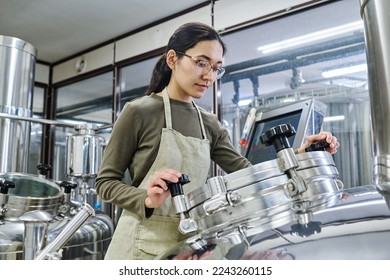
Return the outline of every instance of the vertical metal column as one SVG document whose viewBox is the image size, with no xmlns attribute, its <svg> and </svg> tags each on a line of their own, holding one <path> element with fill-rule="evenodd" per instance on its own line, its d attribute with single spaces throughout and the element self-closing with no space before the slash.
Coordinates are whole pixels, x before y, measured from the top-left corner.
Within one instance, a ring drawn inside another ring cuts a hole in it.
<svg viewBox="0 0 390 280">
<path fill-rule="evenodd" d="M 371 115 L 373 138 L 373 174 L 374 183 L 379 184 L 390 181 L 390 91 L 390 1 L 386 0 L 360 0 L 361 6 L 361 15 L 364 21 L 366 48 L 366 52 L 368 68 L 368 73 L 369 93 L 371 105 Z"/>
<path fill-rule="evenodd" d="M 32 97 L 34 82 L 36 49 L 33 46 L 26 42 L 17 38 L 0 35 L 0 113 L 22 117 L 31 117 L 32 101 Z M 18 121 L 14 119 L 0 118 L 0 172 L 26 172 L 29 152 L 30 123 Z"/>
</svg>

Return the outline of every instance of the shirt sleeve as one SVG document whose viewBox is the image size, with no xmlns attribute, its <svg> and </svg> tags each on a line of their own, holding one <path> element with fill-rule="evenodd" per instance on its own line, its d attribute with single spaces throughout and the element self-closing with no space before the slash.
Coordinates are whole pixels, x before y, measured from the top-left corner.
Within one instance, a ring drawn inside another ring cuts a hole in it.
<svg viewBox="0 0 390 280">
<path fill-rule="evenodd" d="M 100 169 L 95 184 L 97 194 L 106 202 L 114 204 L 135 214 L 141 217 L 146 217 L 145 207 L 144 202 L 147 195 L 145 190 L 127 184 L 123 182 L 124 175 L 130 164 L 132 158 L 136 150 L 140 123 L 137 119 L 137 114 L 135 108 L 131 107 L 131 103 L 127 103 L 113 127 L 111 135 L 105 149 Z"/>
<path fill-rule="evenodd" d="M 239 152 L 233 145 L 228 130 L 222 126 L 222 124 L 216 119 L 213 130 L 213 139 L 211 155 L 211 159 L 223 169 L 227 173 L 234 172 L 247 167 L 251 166 L 251 163 L 242 155 Z"/>
</svg>

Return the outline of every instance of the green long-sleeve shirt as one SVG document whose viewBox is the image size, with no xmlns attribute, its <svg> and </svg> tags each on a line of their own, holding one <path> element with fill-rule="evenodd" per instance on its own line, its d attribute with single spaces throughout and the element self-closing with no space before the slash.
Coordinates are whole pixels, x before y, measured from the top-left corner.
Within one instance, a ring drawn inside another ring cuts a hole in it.
<svg viewBox="0 0 390 280">
<path fill-rule="evenodd" d="M 99 196 L 105 201 L 115 204 L 140 216 L 145 218 L 145 205 L 146 191 L 138 188 L 154 161 L 158 152 L 162 129 L 165 125 L 163 98 L 154 94 L 127 103 L 114 125 L 111 135 L 105 150 L 100 170 L 96 180 L 96 190 Z M 201 113 L 205 128 L 207 138 L 210 142 L 210 158 L 224 170 L 228 173 L 250 166 L 250 162 L 237 151 L 231 143 L 228 131 L 221 125 L 216 116 L 201 109 Z M 198 114 L 193 104 L 170 99 L 173 129 L 185 136 L 202 138 Z M 132 186 L 124 183 L 122 179 L 128 168 L 132 181 Z"/>
</svg>

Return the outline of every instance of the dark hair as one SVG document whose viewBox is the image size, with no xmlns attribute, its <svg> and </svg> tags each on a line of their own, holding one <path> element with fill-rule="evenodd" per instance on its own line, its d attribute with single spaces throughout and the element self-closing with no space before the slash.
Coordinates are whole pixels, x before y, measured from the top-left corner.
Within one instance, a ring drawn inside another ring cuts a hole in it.
<svg viewBox="0 0 390 280">
<path fill-rule="evenodd" d="M 191 22 L 183 25 L 178 28 L 170 38 L 165 50 L 164 54 L 160 57 L 155 66 L 152 73 L 152 77 L 148 88 L 146 91 L 146 95 L 150 95 L 154 92 L 156 93 L 161 91 L 168 85 L 171 75 L 171 70 L 168 66 L 166 62 L 166 53 L 172 49 L 179 52 L 185 53 L 189 49 L 193 47 L 199 42 L 204 41 L 218 40 L 221 45 L 223 49 L 223 56 L 226 52 L 226 45 L 225 45 L 217 31 L 211 27 L 205 24 L 197 22 Z"/>
</svg>

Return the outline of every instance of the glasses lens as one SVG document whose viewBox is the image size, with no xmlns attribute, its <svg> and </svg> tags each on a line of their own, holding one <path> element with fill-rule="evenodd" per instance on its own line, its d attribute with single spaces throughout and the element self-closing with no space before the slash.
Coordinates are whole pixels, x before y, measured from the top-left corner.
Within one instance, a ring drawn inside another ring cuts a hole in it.
<svg viewBox="0 0 390 280">
<path fill-rule="evenodd" d="M 216 79 L 220 79 L 224 74 L 225 73 L 225 69 L 223 68 L 218 68 L 216 71 Z"/>
<path fill-rule="evenodd" d="M 212 72 L 216 75 L 216 79 L 218 79 L 222 77 L 225 72 L 225 69 L 223 68 L 214 69 L 208 61 L 200 60 L 198 60 L 196 66 L 197 64 L 197 67 L 198 73 L 204 75 L 208 73 L 212 70 L 214 71 Z"/>
</svg>

